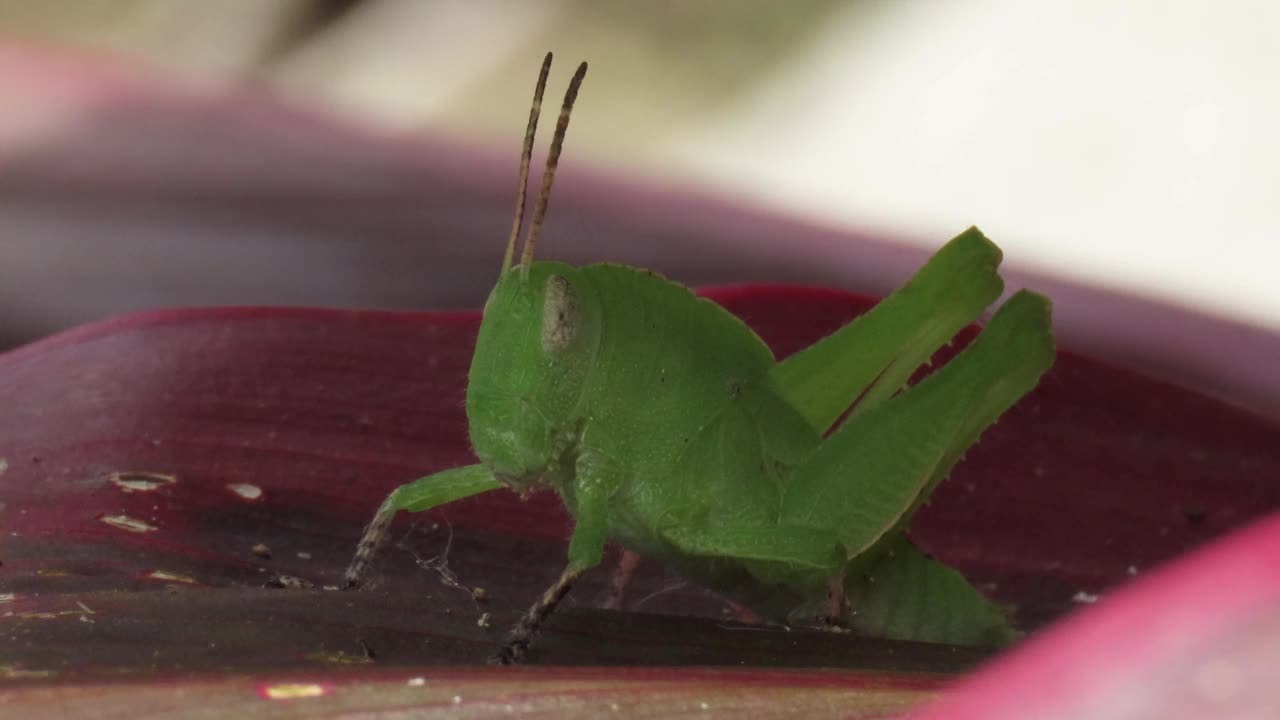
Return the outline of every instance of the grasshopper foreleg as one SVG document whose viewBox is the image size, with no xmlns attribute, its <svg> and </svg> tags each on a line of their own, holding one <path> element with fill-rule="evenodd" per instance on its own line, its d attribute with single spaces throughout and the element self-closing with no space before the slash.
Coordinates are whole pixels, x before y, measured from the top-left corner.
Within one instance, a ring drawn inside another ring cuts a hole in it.
<svg viewBox="0 0 1280 720">
<path fill-rule="evenodd" d="M 368 569 L 384 542 L 396 513 L 401 510 L 420 512 L 463 498 L 497 489 L 502 486 L 485 466 L 478 464 L 451 469 L 418 479 L 397 488 L 387 496 L 366 528 L 359 542 L 354 556 L 344 575 L 343 589 L 357 589 L 362 583 Z"/>
<path fill-rule="evenodd" d="M 607 535 L 608 504 L 609 492 L 614 484 L 611 476 L 602 473 L 602 468 L 591 452 L 583 452 L 578 459 L 576 483 L 577 513 L 575 527 L 569 543 L 568 563 L 558 579 L 551 585 L 525 614 L 509 634 L 494 660 L 500 664 L 509 665 L 520 661 L 540 626 L 569 591 L 576 580 L 589 569 L 599 564 L 602 558 Z"/>
</svg>

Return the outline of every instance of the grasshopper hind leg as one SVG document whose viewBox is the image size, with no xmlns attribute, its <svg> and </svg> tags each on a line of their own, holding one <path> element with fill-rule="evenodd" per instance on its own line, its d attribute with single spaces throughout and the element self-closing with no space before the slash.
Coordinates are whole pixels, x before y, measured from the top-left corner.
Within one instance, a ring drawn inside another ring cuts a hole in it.
<svg viewBox="0 0 1280 720">
<path fill-rule="evenodd" d="M 507 635 L 503 645 L 492 659 L 493 663 L 501 665 L 512 665 L 522 661 L 530 643 L 546 619 L 555 609 L 585 570 L 571 564 L 567 566 L 556 581 L 551 585 L 522 617 L 513 629 Z"/>
</svg>

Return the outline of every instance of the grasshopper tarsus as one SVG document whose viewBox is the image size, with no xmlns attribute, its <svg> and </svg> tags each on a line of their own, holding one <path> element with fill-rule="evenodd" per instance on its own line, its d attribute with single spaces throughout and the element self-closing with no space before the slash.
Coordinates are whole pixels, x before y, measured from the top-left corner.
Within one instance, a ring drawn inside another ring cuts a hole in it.
<svg viewBox="0 0 1280 720">
<path fill-rule="evenodd" d="M 497 653 L 488 659 L 488 664 L 503 666 L 509 666 L 519 664 L 522 662 L 529 643 L 527 641 L 521 642 L 509 641 L 500 648 Z"/>
<path fill-rule="evenodd" d="M 584 570 L 571 565 L 564 570 L 559 577 L 530 608 L 508 634 L 503 645 L 492 659 L 495 664 L 509 665 L 521 662 L 529 645 L 543 623 L 568 593 L 578 578 L 583 574 Z"/>
<path fill-rule="evenodd" d="M 344 574 L 342 590 L 358 590 L 363 583 L 365 573 L 372 562 L 383 543 L 395 514 L 395 509 L 387 511 L 385 503 L 367 527 L 357 547 L 357 551 Z"/>
</svg>

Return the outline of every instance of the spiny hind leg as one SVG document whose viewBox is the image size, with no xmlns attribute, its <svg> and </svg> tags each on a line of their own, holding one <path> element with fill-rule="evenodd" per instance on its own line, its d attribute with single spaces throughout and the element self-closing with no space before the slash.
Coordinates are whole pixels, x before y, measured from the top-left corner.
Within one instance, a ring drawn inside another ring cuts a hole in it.
<svg viewBox="0 0 1280 720">
<path fill-rule="evenodd" d="M 987 427 L 1034 386 L 1054 359 L 1047 299 L 1022 291 L 1005 303 L 973 342 L 946 365 L 888 401 L 847 419 L 795 468 L 785 488 L 779 515 L 781 523 L 832 529 L 852 557 L 861 556 L 897 528 L 902 527 Z"/>
<path fill-rule="evenodd" d="M 553 583 L 521 618 L 515 627 L 508 633 L 503 645 L 492 659 L 494 663 L 502 665 L 511 665 L 522 661 L 532 640 L 546 619 L 555 609 L 571 589 L 576 580 L 584 573 L 586 569 L 576 568 L 572 563 L 562 571 L 558 579 Z"/>
</svg>

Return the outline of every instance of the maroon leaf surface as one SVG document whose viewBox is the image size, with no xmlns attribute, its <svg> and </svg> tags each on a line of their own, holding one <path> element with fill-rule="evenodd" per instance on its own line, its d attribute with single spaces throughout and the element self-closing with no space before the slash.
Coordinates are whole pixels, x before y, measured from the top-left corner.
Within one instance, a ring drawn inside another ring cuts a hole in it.
<svg viewBox="0 0 1280 720">
<path fill-rule="evenodd" d="M 336 584 L 363 523 L 389 488 L 418 475 L 469 461 L 462 396 L 477 316 L 310 310 L 233 309 L 161 312 L 85 327 L 0 356 L 0 393 L 9 401 L 0 425 L 6 469 L 0 479 L 5 524 L 3 580 L 11 664 L 18 671 L 97 675 L 122 671 L 305 666 L 326 662 L 451 663 L 482 661 L 501 629 L 559 569 L 568 521 L 551 495 L 523 504 L 507 493 L 495 493 L 401 522 L 402 542 L 383 559 L 381 584 L 372 593 L 253 589 L 282 574 L 318 588 Z M 920 544 L 963 569 L 996 598 L 1018 605 L 1020 622 L 1032 628 L 1070 608 L 1077 593 L 1097 594 L 1210 537 L 1280 505 L 1280 444 L 1270 424 L 1194 394 L 1065 353 L 1041 386 L 985 436 L 915 524 Z M 537 648 L 532 661 L 554 663 L 813 665 L 908 670 L 955 670 L 979 659 L 973 652 L 718 624 L 722 603 L 706 593 L 688 589 L 641 601 L 642 611 L 709 617 L 705 622 L 584 611 L 564 613 Z M 781 354 L 792 351 L 854 316 L 868 301 L 832 291 L 749 287 L 709 293 L 758 329 Z M 663 590 L 671 579 L 649 566 L 632 589 L 636 598 Z M 580 608 L 596 607 L 607 579 L 602 571 L 573 595 Z M 455 585 L 487 589 L 482 602 Z"/>
</svg>

